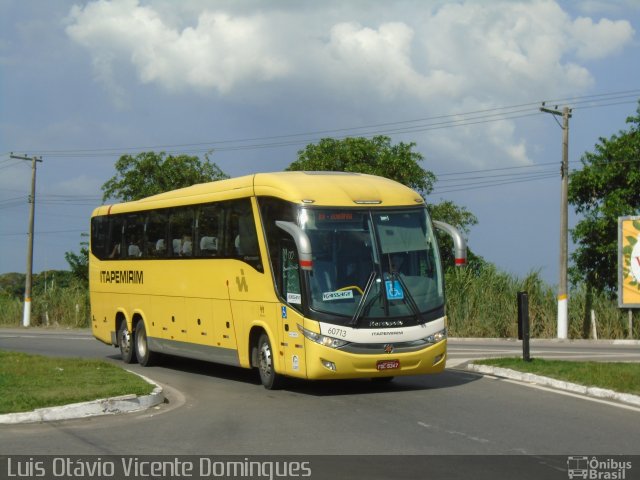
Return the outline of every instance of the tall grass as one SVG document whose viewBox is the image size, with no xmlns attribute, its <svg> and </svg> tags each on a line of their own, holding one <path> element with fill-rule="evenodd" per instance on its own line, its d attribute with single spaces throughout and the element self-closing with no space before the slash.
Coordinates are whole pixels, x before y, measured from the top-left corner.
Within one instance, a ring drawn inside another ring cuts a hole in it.
<svg viewBox="0 0 640 480">
<path fill-rule="evenodd" d="M 0 293 L 0 325 L 13 325 L 17 326 L 21 321 L 23 313 L 23 300 L 13 295 L 4 293 Z"/>
<path fill-rule="evenodd" d="M 492 264 L 485 264 L 477 270 L 460 268 L 447 270 L 446 288 L 449 329 L 451 336 L 468 337 L 517 337 L 517 293 L 525 290 L 528 294 L 531 338 L 555 338 L 557 334 L 557 299 L 555 290 L 542 280 L 538 272 L 532 272 L 524 278 L 519 278 L 504 272 L 498 271 Z M 619 309 L 615 300 L 608 299 L 604 294 L 590 294 L 582 284 L 569 292 L 569 338 L 588 338 L 590 334 L 590 310 L 594 310 L 596 318 L 598 338 L 619 339 L 628 338 L 628 311 Z M 633 338 L 640 338 L 639 315 L 635 313 L 633 323 Z"/>
<path fill-rule="evenodd" d="M 46 290 L 35 291 L 32 297 L 31 314 L 31 326 L 61 326 L 77 328 L 89 327 L 90 319 L 89 294 L 86 286 L 79 282 L 75 282 L 67 286 L 59 287 L 55 284 L 49 285 Z M 0 297 L 0 325 L 13 326 L 21 325 L 23 314 L 23 299 L 3 293 Z"/>
<path fill-rule="evenodd" d="M 529 299 L 530 330 L 532 338 L 555 338 L 557 334 L 557 303 L 555 290 L 541 279 L 539 273 L 534 271 L 522 278 L 500 271 L 491 264 L 487 263 L 477 268 L 463 268 L 449 269 L 446 274 L 447 309 L 450 335 L 462 337 L 517 337 L 517 292 L 527 290 Z M 594 309 L 597 325 L 598 338 L 617 339 L 628 338 L 628 315 L 626 310 L 619 310 L 616 301 L 608 298 L 603 294 L 590 294 L 584 286 L 578 286 L 569 292 L 569 338 L 588 338 L 590 334 L 590 310 Z M 87 287 L 78 281 L 62 287 L 50 284 L 46 290 L 34 291 L 32 307 L 32 325 L 76 327 L 80 328 L 89 326 L 90 311 Z M 20 326 L 22 320 L 23 300 L 15 295 L 0 294 L 0 325 Z M 640 311 L 633 316 L 633 338 L 640 338 Z"/>
</svg>

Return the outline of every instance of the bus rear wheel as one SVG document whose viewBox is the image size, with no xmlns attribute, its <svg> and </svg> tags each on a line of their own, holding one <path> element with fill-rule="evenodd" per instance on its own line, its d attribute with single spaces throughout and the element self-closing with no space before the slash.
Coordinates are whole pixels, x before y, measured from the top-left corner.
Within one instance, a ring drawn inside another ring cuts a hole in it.
<svg viewBox="0 0 640 480">
<path fill-rule="evenodd" d="M 135 353 L 139 364 L 146 367 L 154 364 L 157 358 L 157 353 L 150 351 L 148 347 L 148 343 L 145 324 L 141 319 L 137 324 L 136 328 L 135 343 Z"/>
<path fill-rule="evenodd" d="M 274 362 L 274 356 L 269 339 L 266 333 L 262 333 L 259 338 L 258 343 L 258 368 L 262 384 L 267 389 L 271 390 L 280 388 L 283 382 L 282 376 L 275 371 Z"/>
<path fill-rule="evenodd" d="M 126 320 L 122 320 L 119 327 L 117 337 L 122 361 L 127 364 L 134 363 L 135 359 L 133 352 L 133 334 L 129 331 Z"/>
</svg>

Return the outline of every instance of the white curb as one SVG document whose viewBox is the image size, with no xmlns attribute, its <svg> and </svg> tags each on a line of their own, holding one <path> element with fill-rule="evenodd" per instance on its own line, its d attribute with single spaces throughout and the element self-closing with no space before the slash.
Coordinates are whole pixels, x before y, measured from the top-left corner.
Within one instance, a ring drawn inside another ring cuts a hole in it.
<svg viewBox="0 0 640 480">
<path fill-rule="evenodd" d="M 612 400 L 638 407 L 640 407 L 640 396 L 626 393 L 621 393 L 610 390 L 597 387 L 591 387 L 554 379 L 534 374 L 521 372 L 504 368 L 485 365 L 477 365 L 471 363 L 467 365 L 467 369 L 479 373 L 493 375 L 504 378 L 546 386 L 557 389 L 570 392 L 597 398 Z"/>
<path fill-rule="evenodd" d="M 148 409 L 164 402 L 165 398 L 162 387 L 150 379 L 135 372 L 126 370 L 137 375 L 150 384 L 155 385 L 150 395 L 138 396 L 132 394 L 86 402 L 70 404 L 62 406 L 41 408 L 29 412 L 13 413 L 0 415 L 0 424 L 13 424 L 55 421 L 90 417 L 94 416 L 136 412 Z"/>
</svg>

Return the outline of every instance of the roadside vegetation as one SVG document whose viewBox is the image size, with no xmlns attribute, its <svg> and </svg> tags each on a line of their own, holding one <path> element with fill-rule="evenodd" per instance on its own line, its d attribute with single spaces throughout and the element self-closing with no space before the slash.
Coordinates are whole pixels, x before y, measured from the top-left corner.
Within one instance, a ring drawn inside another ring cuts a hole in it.
<svg viewBox="0 0 640 480">
<path fill-rule="evenodd" d="M 583 362 L 560 360 L 533 359 L 528 363 L 519 358 L 500 358 L 496 359 L 477 360 L 473 363 L 510 369 L 539 375 L 591 387 L 597 387 L 611 390 L 622 393 L 640 394 L 640 364 L 616 362 L 609 363 L 603 362 Z"/>
<path fill-rule="evenodd" d="M 488 262 L 476 261 L 467 268 L 448 268 L 446 276 L 446 293 L 450 335 L 462 337 L 488 337 L 511 338 L 517 337 L 517 307 L 516 300 L 518 291 L 527 291 L 529 296 L 531 338 L 556 338 L 557 303 L 555 290 L 543 281 L 536 271 L 522 279 L 499 270 Z M 85 328 L 90 326 L 90 315 L 88 291 L 86 283 L 69 279 L 69 272 L 46 272 L 47 284 L 45 289 L 45 274 L 35 275 L 31 325 L 72 328 Z M 569 339 L 590 338 L 590 309 L 595 311 L 598 338 L 610 339 L 629 339 L 627 311 L 618 309 L 616 301 L 603 294 L 589 294 L 582 285 L 571 289 L 569 300 Z M 0 275 L 0 326 L 19 326 L 22 320 L 24 276 L 17 274 Z M 633 338 L 640 338 L 640 315 L 636 314 L 633 323 L 634 329 Z"/>
<path fill-rule="evenodd" d="M 60 326 L 70 328 L 84 328 L 89 326 L 90 314 L 88 288 L 87 282 L 76 278 L 70 271 L 48 271 L 33 275 L 31 323 L 34 326 Z M 23 312 L 25 274 L 11 273 L 0 275 L 0 325 L 11 326 L 17 326 L 21 324 Z"/>
<path fill-rule="evenodd" d="M 512 338 L 517 337 L 517 292 L 528 291 L 529 301 L 530 332 L 532 338 L 555 338 L 557 334 L 557 307 L 556 290 L 541 279 L 538 272 L 533 272 L 522 278 L 500 271 L 491 263 L 483 263 L 477 268 L 451 268 L 447 270 L 446 281 L 447 309 L 450 336 Z M 583 283 L 571 288 L 569 295 L 569 339 L 589 338 L 591 333 L 591 309 L 595 314 L 598 339 L 629 339 L 628 322 L 628 311 L 619 309 L 616 300 L 603 293 L 589 292 Z M 632 338 L 640 338 L 639 314 L 634 313 Z"/>
<path fill-rule="evenodd" d="M 572 234 L 576 247 L 570 271 L 573 285 L 569 293 L 569 338 L 588 338 L 591 334 L 591 312 L 595 315 L 598 339 L 640 338 L 640 313 L 633 314 L 633 332 L 629 332 L 628 311 L 619 309 L 615 298 L 617 285 L 617 218 L 638 212 L 640 205 L 640 175 L 632 175 L 640 146 L 640 102 L 636 114 L 626 120 L 628 129 L 598 142 L 593 151 L 583 154 L 581 169 L 573 171 L 570 176 L 569 201 L 581 218 Z M 464 268 L 447 267 L 446 290 L 450 335 L 466 337 L 517 337 L 517 292 L 528 291 L 531 338 L 552 338 L 556 336 L 557 299 L 554 287 L 544 282 L 536 270 L 523 278 L 507 274 L 469 250 L 469 265 Z M 285 170 L 361 172 L 386 177 L 411 187 L 424 198 L 431 194 L 437 181 L 436 174 L 422 167 L 423 154 L 415 150 L 416 142 L 394 144 L 388 136 L 337 139 L 325 138 L 298 151 L 298 157 Z M 124 154 L 115 164 L 116 174 L 102 185 L 103 200 L 128 201 L 201 182 L 223 179 L 228 177 L 210 158 L 212 151 L 204 155 L 204 159 L 187 155 L 167 155 L 163 152 L 142 152 L 134 156 Z M 66 256 L 71 272 L 45 272 L 35 276 L 32 300 L 32 325 L 87 328 L 90 324 L 88 293 L 88 245 L 85 233 L 79 253 L 67 252 Z M 22 317 L 22 300 L 24 293 L 24 275 L 12 273 L 0 275 L 0 325 L 19 325 Z M 464 206 L 443 200 L 438 203 L 428 202 L 431 218 L 453 225 L 472 239 L 471 229 L 479 220 Z M 451 239 L 438 231 L 444 265 L 453 265 Z"/>
<path fill-rule="evenodd" d="M 30 411 L 34 409 L 61 405 L 129 394 L 144 395 L 151 393 L 154 387 L 136 375 L 126 371 L 115 365 L 104 361 L 81 359 L 47 357 L 0 350 L 0 385 L 2 392 L 0 396 L 0 414 Z"/>
</svg>

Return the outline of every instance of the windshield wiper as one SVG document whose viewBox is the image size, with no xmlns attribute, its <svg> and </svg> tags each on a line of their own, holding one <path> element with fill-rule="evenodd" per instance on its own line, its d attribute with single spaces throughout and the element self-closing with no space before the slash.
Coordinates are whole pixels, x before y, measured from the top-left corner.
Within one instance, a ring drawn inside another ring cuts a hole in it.
<svg viewBox="0 0 640 480">
<path fill-rule="evenodd" d="M 420 311 L 413 297 L 406 284 L 398 272 L 392 272 L 392 280 L 397 279 L 403 289 L 406 296 L 407 303 L 408 303 L 415 316 L 417 322 L 420 318 Z"/>
<path fill-rule="evenodd" d="M 366 300 L 371 289 L 375 281 L 377 274 L 375 270 L 370 273 L 370 274 L 364 289 L 363 294 L 358 305 L 354 314 L 351 320 L 350 325 L 356 328 L 360 317 L 365 309 L 366 305 Z"/>
</svg>

